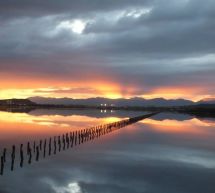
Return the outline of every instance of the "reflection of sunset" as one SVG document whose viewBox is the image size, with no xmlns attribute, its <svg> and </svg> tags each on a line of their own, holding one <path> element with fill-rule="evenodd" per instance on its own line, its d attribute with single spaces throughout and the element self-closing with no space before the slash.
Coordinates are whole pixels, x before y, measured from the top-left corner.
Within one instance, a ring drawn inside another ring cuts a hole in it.
<svg viewBox="0 0 215 193">
<path fill-rule="evenodd" d="M 63 132 L 68 132 L 72 130 L 82 129 L 85 128 L 97 125 L 118 121 L 121 119 L 115 117 L 101 118 L 96 118 L 85 116 L 74 115 L 70 116 L 52 115 L 33 116 L 33 115 L 22 113 L 18 113 L 0 112 L 0 124 L 1 122 L 0 128 L 1 134 L 0 139 L 12 138 L 18 136 L 22 138 L 26 136 L 50 136 L 57 135 Z"/>
<path fill-rule="evenodd" d="M 108 123 L 120 121 L 121 119 L 117 117 L 107 117 L 107 119 L 106 117 L 104 121 Z"/>
<path fill-rule="evenodd" d="M 211 125 L 211 124 L 203 122 L 195 118 L 192 119 L 183 121 L 171 120 L 168 119 L 160 121 L 161 120 L 146 119 L 139 122 L 148 125 L 149 125 L 154 129 L 162 132 L 173 133 L 204 133 L 204 130 L 202 130 L 202 127 L 210 127 Z"/>
</svg>

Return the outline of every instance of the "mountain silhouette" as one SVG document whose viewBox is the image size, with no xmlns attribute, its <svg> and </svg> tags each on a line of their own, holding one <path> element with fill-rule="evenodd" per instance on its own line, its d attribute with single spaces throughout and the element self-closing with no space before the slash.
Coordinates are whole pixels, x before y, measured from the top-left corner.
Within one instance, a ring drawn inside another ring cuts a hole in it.
<svg viewBox="0 0 215 193">
<path fill-rule="evenodd" d="M 215 104 L 215 98 L 205 98 L 197 102 L 199 104 Z"/>
<path fill-rule="evenodd" d="M 116 99 L 111 99 L 99 97 L 95 98 L 82 99 L 64 98 L 54 98 L 36 97 L 27 98 L 33 102 L 40 104 L 44 104 L 67 105 L 78 105 L 97 106 L 159 106 L 157 107 L 166 106 L 183 106 L 196 104 L 194 102 L 190 100 L 180 99 L 174 99 L 168 100 L 163 98 L 147 99 L 137 97 L 128 99 L 122 99 L 124 98 Z"/>
</svg>

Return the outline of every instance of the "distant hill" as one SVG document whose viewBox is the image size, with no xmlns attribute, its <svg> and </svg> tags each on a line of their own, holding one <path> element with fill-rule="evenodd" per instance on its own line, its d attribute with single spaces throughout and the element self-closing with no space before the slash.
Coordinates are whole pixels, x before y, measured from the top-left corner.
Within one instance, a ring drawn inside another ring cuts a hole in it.
<svg viewBox="0 0 215 193">
<path fill-rule="evenodd" d="M 35 105 L 37 104 L 28 99 L 6 99 L 4 100 L 0 100 L 0 105 L 15 106 L 28 106 Z"/>
<path fill-rule="evenodd" d="M 32 106 L 36 104 L 51 105 L 76 105 L 97 106 L 114 106 L 121 107 L 119 106 L 128 107 L 134 106 L 143 107 L 165 107 L 180 106 L 201 105 L 215 105 L 215 98 L 208 98 L 195 102 L 189 100 L 181 99 L 174 99 L 168 100 L 163 98 L 147 99 L 137 97 L 129 99 L 122 99 L 124 98 L 116 99 L 111 99 L 99 97 L 95 98 L 82 99 L 62 98 L 55 98 L 35 97 L 30 97 L 32 98 L 24 99 L 14 99 L 0 100 L 0 105 L 27 106 Z"/>
<path fill-rule="evenodd" d="M 36 97 L 32 97 L 28 99 L 39 104 L 45 104 L 64 105 L 78 105 L 97 106 L 128 106 L 126 107 L 133 106 L 155 106 L 159 107 L 166 106 L 164 107 L 177 106 L 183 106 L 196 104 L 192 101 L 183 99 L 173 99 L 169 100 L 161 98 L 150 99 L 146 99 L 135 97 L 136 98 L 126 99 L 122 99 L 124 98 L 118 99 L 111 99 L 99 97 L 95 98 L 83 99 L 61 98 L 54 98 Z"/>
<path fill-rule="evenodd" d="M 207 98 L 203 99 L 197 102 L 199 104 L 215 104 L 215 98 Z"/>
</svg>

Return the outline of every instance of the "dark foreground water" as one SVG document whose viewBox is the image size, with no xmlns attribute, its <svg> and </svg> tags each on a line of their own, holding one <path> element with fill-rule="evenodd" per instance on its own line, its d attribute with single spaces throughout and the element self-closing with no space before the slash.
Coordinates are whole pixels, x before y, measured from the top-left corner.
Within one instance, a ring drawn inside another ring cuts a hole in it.
<svg viewBox="0 0 215 193">
<path fill-rule="evenodd" d="M 214 183 L 215 175 L 215 120 L 200 120 L 190 116 L 174 114 L 166 114 L 162 113 L 129 126 L 110 133 L 97 139 L 83 144 L 74 148 L 66 150 L 39 160 L 38 162 L 34 161 L 28 165 L 26 158 L 21 169 L 18 159 L 13 171 L 10 171 L 10 167 L 7 163 L 4 169 L 4 173 L 0 178 L 0 193 L 215 193 L 215 187 Z M 56 111 L 46 110 L 38 110 L 28 114 L 22 113 L 16 113 L 0 112 L 0 154 L 5 146 L 9 151 L 14 144 L 18 147 L 21 143 L 25 144 L 30 141 L 43 139 L 78 129 L 117 121 L 129 117 L 140 115 L 143 113 L 133 112 L 67 111 L 60 110 Z M 10 153 L 6 158 L 10 160 Z"/>
</svg>

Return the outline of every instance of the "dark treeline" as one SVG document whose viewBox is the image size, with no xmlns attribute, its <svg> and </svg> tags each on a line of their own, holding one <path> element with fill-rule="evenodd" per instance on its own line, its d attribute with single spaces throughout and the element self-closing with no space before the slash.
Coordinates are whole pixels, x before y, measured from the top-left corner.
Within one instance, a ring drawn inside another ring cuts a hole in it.
<svg viewBox="0 0 215 193">
<path fill-rule="evenodd" d="M 6 162 L 9 163 L 11 172 L 15 169 L 15 161 L 20 163 L 18 165 L 22 168 L 26 164 L 31 164 L 33 161 L 38 162 L 39 160 L 48 156 L 54 155 L 60 152 L 74 147 L 82 144 L 96 139 L 102 136 L 119 129 L 126 126 L 137 122 L 145 118 L 150 117 L 158 113 L 153 113 L 145 115 L 131 118 L 112 123 L 96 126 L 89 128 L 73 131 L 41 140 L 28 142 L 24 145 L 25 144 L 16 145 L 12 145 L 12 147 L 9 151 L 5 148 L 3 148 L 0 161 L 1 163 L 0 170 L 0 174 L 3 175 L 4 173 Z"/>
</svg>

